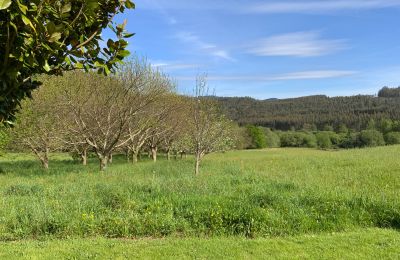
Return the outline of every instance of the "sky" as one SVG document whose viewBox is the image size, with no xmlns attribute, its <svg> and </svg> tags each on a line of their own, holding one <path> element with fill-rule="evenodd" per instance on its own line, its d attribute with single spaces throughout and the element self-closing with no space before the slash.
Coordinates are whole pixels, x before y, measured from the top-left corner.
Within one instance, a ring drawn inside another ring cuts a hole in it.
<svg viewBox="0 0 400 260">
<path fill-rule="evenodd" d="M 130 41 L 129 50 L 140 56 L 145 56 L 154 67 L 162 70 L 176 81 L 179 93 L 189 94 L 193 91 L 196 76 L 205 73 L 210 87 L 217 96 L 247 96 L 259 99 L 278 98 L 286 98 L 320 94 L 331 96 L 366 94 L 375 95 L 382 86 L 400 86 L 400 0 L 237 0 L 135 0 L 136 9 L 117 18 L 128 20 L 127 30 L 136 34 Z"/>
</svg>

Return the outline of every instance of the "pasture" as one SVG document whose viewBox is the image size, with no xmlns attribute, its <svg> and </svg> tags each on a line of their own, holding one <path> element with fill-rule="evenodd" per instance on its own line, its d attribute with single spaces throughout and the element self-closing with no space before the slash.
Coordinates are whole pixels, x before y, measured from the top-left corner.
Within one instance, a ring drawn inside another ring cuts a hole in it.
<svg viewBox="0 0 400 260">
<path fill-rule="evenodd" d="M 350 258 L 367 257 L 389 258 L 400 254 L 400 165 L 400 146 L 333 151 L 322 151 L 310 149 L 277 149 L 236 151 L 206 156 L 199 176 L 195 176 L 193 170 L 194 158 L 172 161 L 161 158 L 156 164 L 148 160 L 133 164 L 126 163 L 124 156 L 114 156 L 114 161 L 105 172 L 99 172 L 97 160 L 91 159 L 86 167 L 73 162 L 67 154 L 53 154 L 50 160 L 50 170 L 42 170 L 39 164 L 32 156 L 24 154 L 10 154 L 0 157 L 1 172 L 0 177 L 0 257 L 22 256 L 36 256 L 40 258 L 50 258 L 55 255 L 73 258 L 110 257 L 114 255 L 121 257 L 159 256 L 208 258 L 213 256 L 228 257 L 288 257 L 293 258 L 346 257 Z M 198 249 L 193 253 L 188 253 L 191 248 Z M 122 254 L 127 250 L 133 253 Z"/>
</svg>

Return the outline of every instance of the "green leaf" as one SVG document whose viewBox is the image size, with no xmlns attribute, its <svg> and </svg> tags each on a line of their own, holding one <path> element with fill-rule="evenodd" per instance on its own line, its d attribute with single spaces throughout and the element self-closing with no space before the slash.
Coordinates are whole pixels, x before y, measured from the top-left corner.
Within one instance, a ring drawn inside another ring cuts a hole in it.
<svg viewBox="0 0 400 260">
<path fill-rule="evenodd" d="M 135 8 L 135 4 L 129 0 L 126 0 L 125 3 L 125 7 L 129 9 L 134 9 Z"/>
<path fill-rule="evenodd" d="M 55 22 L 49 22 L 46 26 L 48 34 L 51 35 L 56 31 L 56 27 L 54 23 Z"/>
<path fill-rule="evenodd" d="M 61 12 L 62 14 L 67 13 L 71 11 L 71 3 L 69 3 L 65 4 L 61 9 Z"/>
<path fill-rule="evenodd" d="M 123 58 L 129 56 L 130 55 L 130 51 L 126 50 L 122 50 L 118 52 L 118 56 L 123 57 Z"/>
<path fill-rule="evenodd" d="M 30 26 L 36 33 L 36 30 L 33 24 L 30 19 L 26 17 L 26 16 L 22 14 L 21 16 L 24 24 Z"/>
<path fill-rule="evenodd" d="M 17 1 L 19 8 L 24 15 L 26 15 L 26 13 L 28 9 L 28 7 L 27 6 L 20 3 L 20 1 Z"/>
<path fill-rule="evenodd" d="M 51 35 L 48 40 L 50 42 L 55 42 L 59 40 L 62 36 L 62 34 L 58 32 L 56 32 L 52 34 Z"/>
<path fill-rule="evenodd" d="M 13 0 L 0 0 L 0 10 L 2 10 L 6 9 L 11 5 L 12 1 Z"/>
<path fill-rule="evenodd" d="M 122 36 L 125 38 L 129 38 L 135 35 L 135 33 L 127 33 Z"/>
<path fill-rule="evenodd" d="M 51 70 L 51 69 L 47 61 L 45 61 L 45 65 L 43 67 L 47 73 L 48 72 Z"/>
<path fill-rule="evenodd" d="M 78 62 L 75 64 L 75 67 L 78 69 L 83 69 L 84 67 L 82 63 Z"/>
</svg>

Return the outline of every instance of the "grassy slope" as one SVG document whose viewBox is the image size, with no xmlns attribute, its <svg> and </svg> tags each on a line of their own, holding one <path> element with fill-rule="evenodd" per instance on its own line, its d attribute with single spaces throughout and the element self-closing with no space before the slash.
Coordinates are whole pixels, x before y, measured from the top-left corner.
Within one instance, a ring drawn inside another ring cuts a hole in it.
<svg viewBox="0 0 400 260">
<path fill-rule="evenodd" d="M 0 240 L 28 239 L 28 241 L 5 243 L 1 244 L 0 257 L 23 253 L 49 257 L 57 255 L 84 257 L 86 253 L 105 257 L 108 252 L 121 252 L 128 248 L 131 256 L 160 256 L 166 254 L 170 256 L 194 256 L 191 249 L 196 248 L 200 258 L 216 253 L 226 257 L 233 256 L 247 257 L 253 253 L 257 256 L 273 255 L 278 257 L 303 256 L 317 257 L 324 252 L 324 256 L 337 258 L 341 256 L 378 258 L 398 254 L 399 238 L 398 232 L 374 229 L 376 227 L 400 228 L 400 162 L 398 158 L 400 146 L 369 149 L 328 152 L 304 149 L 280 149 L 260 151 L 243 151 L 209 156 L 204 163 L 201 176 L 193 177 L 191 160 L 173 162 L 161 161 L 156 164 L 145 162 L 133 166 L 124 163 L 121 157 L 104 173 L 98 173 L 97 166 L 94 162 L 86 168 L 72 163 L 63 155 L 55 156 L 49 172 L 42 172 L 31 156 L 9 155 L 0 159 L 1 172 L 0 177 Z M 90 240 L 94 237 L 170 237 L 166 239 L 125 241 L 101 239 Z M 37 238 L 50 238 L 76 237 L 76 240 L 66 240 L 41 242 L 29 240 Z M 331 236 L 326 234 L 331 232 L 351 232 Z M 210 239 L 189 238 L 199 234 Z M 244 236 L 257 238 L 254 240 L 244 240 Z M 185 239 L 173 239 L 177 235 Z M 72 247 L 74 252 L 68 253 Z"/>
<path fill-rule="evenodd" d="M 158 259 L 191 259 L 195 258 L 206 259 L 224 258 L 239 259 L 261 258 L 298 259 L 395 259 L 400 255 L 400 233 L 388 230 L 370 229 L 367 230 L 342 234 L 330 234 L 315 236 L 302 236 L 287 238 L 259 239 L 249 240 L 241 238 L 223 238 L 201 239 L 192 238 L 178 239 L 171 238 L 161 239 L 120 240 L 99 238 L 93 239 L 55 240 L 0 243 L 0 258 L 5 259 L 58 259 L 62 258 L 75 259 L 100 258 L 117 259 L 135 258 Z"/>
</svg>

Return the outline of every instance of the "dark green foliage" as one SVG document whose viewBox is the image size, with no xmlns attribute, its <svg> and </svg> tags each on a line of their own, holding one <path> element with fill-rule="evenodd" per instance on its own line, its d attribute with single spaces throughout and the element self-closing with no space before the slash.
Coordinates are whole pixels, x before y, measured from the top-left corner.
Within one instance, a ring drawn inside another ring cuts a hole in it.
<svg viewBox="0 0 400 260">
<path fill-rule="evenodd" d="M 385 145 L 385 141 L 382 133 L 378 131 L 374 130 L 362 130 L 360 134 L 360 142 L 362 146 L 369 147 L 373 147 L 378 146 Z"/>
<path fill-rule="evenodd" d="M 395 145 L 400 144 L 400 132 L 390 132 L 385 135 L 385 140 L 386 144 L 391 145 Z"/>
<path fill-rule="evenodd" d="M 1 63 L 0 72 L 0 123 L 9 123 L 15 119 L 15 115 L 21 100 L 27 97 L 31 97 L 31 91 L 42 84 L 33 77 L 37 74 L 61 75 L 63 71 L 79 69 L 96 70 L 100 73 L 108 74 L 114 71 L 117 65 L 125 57 L 129 55 L 126 38 L 130 38 L 133 34 L 126 33 L 124 29 L 126 22 L 118 25 L 111 22 L 115 15 L 122 13 L 127 9 L 134 8 L 134 4 L 129 0 L 96 1 L 92 0 L 79 1 L 69 0 L 44 1 L 36 0 L 26 1 L 2 0 L 0 7 L 0 59 Z M 114 40 L 109 39 L 105 45 L 100 33 L 108 27 L 115 33 Z"/>
<path fill-rule="evenodd" d="M 338 128 L 337 133 L 342 134 L 347 134 L 349 130 L 346 125 L 342 123 L 343 124 L 340 124 Z"/>
<path fill-rule="evenodd" d="M 328 124 L 324 125 L 323 130 L 324 131 L 328 131 L 333 132 L 334 130 L 334 129 L 331 125 Z"/>
<path fill-rule="evenodd" d="M 361 146 L 360 140 L 359 137 L 359 133 L 349 133 L 345 134 L 341 134 L 340 137 L 340 142 L 338 146 L 341 148 L 348 149 L 359 147 Z"/>
<path fill-rule="evenodd" d="M 400 87 L 396 88 L 383 87 L 378 93 L 378 97 L 391 98 L 396 98 L 400 97 Z"/>
<path fill-rule="evenodd" d="M 9 134 L 8 129 L 7 129 L 2 125 L 0 125 L 0 156 L 3 153 L 7 145 L 10 141 L 10 139 L 11 139 Z"/>
<path fill-rule="evenodd" d="M 382 132 L 384 134 L 391 132 L 393 129 L 393 121 L 389 119 L 383 119 L 379 122 L 379 126 L 378 127 L 381 133 Z"/>
<path fill-rule="evenodd" d="M 342 126 L 340 133 L 345 133 L 345 127 L 356 131 L 365 130 L 368 123 L 373 118 L 377 124 L 383 118 L 390 119 L 396 121 L 400 120 L 400 98 L 388 98 L 368 96 L 334 97 L 330 98 L 325 96 L 310 96 L 298 98 L 277 100 L 258 100 L 246 97 L 246 98 L 235 97 L 235 98 L 222 97 L 217 99 L 227 116 L 241 125 L 245 125 L 249 124 L 267 127 L 273 129 L 286 131 L 292 128 L 297 129 L 303 129 L 309 131 L 314 131 L 313 124 L 320 130 L 324 130 L 324 125 L 329 125 L 336 129 Z"/>
<path fill-rule="evenodd" d="M 251 146 L 248 148 L 255 149 L 260 149 L 265 148 L 267 147 L 267 143 L 266 138 L 264 131 L 261 127 L 254 126 L 250 126 L 250 125 L 246 127 L 249 135 L 251 139 Z"/>
</svg>

